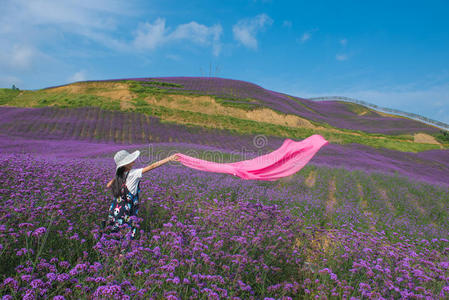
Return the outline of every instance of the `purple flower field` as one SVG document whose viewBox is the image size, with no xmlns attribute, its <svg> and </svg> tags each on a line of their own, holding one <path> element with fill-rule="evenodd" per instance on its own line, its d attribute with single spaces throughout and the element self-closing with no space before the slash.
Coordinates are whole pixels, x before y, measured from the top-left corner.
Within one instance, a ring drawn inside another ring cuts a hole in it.
<svg viewBox="0 0 449 300">
<path fill-rule="evenodd" d="M 172 163 L 153 170 L 143 177 L 138 239 L 130 240 L 125 237 L 119 242 L 110 234 L 102 234 L 99 225 L 110 203 L 110 195 L 105 186 L 114 169 L 113 154 L 118 148 L 138 149 L 138 145 L 122 146 L 105 145 L 100 151 L 93 151 L 101 145 L 87 142 L 65 141 L 58 146 L 54 141 L 46 152 L 27 153 L 32 145 L 16 146 L 16 153 L 1 153 L 0 170 L 2 176 L 0 226 L 2 275 L 0 289 L 5 299 L 19 298 L 32 299 L 42 298 L 65 299 L 82 297 L 124 299 L 171 298 L 230 298 L 234 299 L 341 298 L 345 299 L 380 298 L 438 298 L 447 296 L 449 275 L 448 206 L 443 201 L 449 190 L 411 182 L 402 182 L 388 177 L 315 166 L 311 164 L 288 181 L 258 182 L 240 180 L 227 175 L 201 172 Z M 414 206 L 394 194 L 398 192 L 413 193 L 418 205 L 436 205 L 443 205 L 445 219 L 428 221 L 429 216 L 418 215 Z M 385 188 L 395 210 L 385 211 L 386 205 L 376 188 Z M 334 180 L 337 203 L 329 210 L 328 192 Z M 316 184 L 308 188 L 303 181 L 312 173 L 316 173 Z M 120 259 L 119 250 L 128 249 L 126 255 Z M 368 203 L 368 208 L 360 204 L 363 199 Z M 360 196 L 357 183 L 363 186 Z"/>
<path fill-rule="evenodd" d="M 105 187 L 115 171 L 114 154 L 119 150 L 142 150 L 134 168 L 142 167 L 177 152 L 208 159 L 212 156 L 223 161 L 246 159 L 272 151 L 282 144 L 283 138 L 267 137 L 268 144 L 262 148 L 255 147 L 253 136 L 234 136 L 219 130 L 195 130 L 179 125 L 170 125 L 140 114 L 104 111 L 94 108 L 63 110 L 48 108 L 29 109 L 2 107 L 0 125 L 0 202 L 0 295 L 5 299 L 162 299 L 418 299 L 449 298 L 449 150 L 439 150 L 411 153 L 372 148 L 356 144 L 339 145 L 330 144 L 322 148 L 306 167 L 296 174 L 273 182 L 243 180 L 229 175 L 197 171 L 172 162 L 150 171 L 142 177 L 137 239 L 132 240 L 123 232 L 114 234 L 102 231 L 100 224 L 106 217 L 113 194 Z"/>
<path fill-rule="evenodd" d="M 5 299 L 23 298 L 28 299 L 50 298 L 55 299 L 89 298 L 98 299 L 183 299 L 187 298 L 240 299 L 339 298 L 343 299 L 418 298 L 435 299 L 449 297 L 449 222 L 448 187 L 428 184 L 419 181 L 374 172 L 375 166 L 380 167 L 381 154 L 367 152 L 371 174 L 352 168 L 343 169 L 331 147 L 319 152 L 305 168 L 290 178 L 273 182 L 244 181 L 227 175 L 203 172 L 187 168 L 177 163 L 166 164 L 144 175 L 142 182 L 141 208 L 138 215 L 139 233 L 134 241 L 125 236 L 118 242 L 116 234 L 102 233 L 99 225 L 106 215 L 112 196 L 105 186 L 114 172 L 113 154 L 120 149 L 146 149 L 144 144 L 130 145 L 70 140 L 37 140 L 4 136 L 0 145 L 1 206 L 0 211 L 0 292 Z M 218 148 L 184 143 L 160 143 L 157 149 L 198 150 L 198 154 Z M 142 156 L 135 167 L 141 167 L 154 161 L 154 157 Z M 119 254 L 123 248 L 128 250 L 122 258 Z M 445 163 L 445 155 L 435 159 Z M 424 161 L 427 155 L 420 153 L 419 157 Z"/>
<path fill-rule="evenodd" d="M 423 132 L 431 134 L 438 132 L 437 128 L 413 120 L 396 117 L 385 117 L 375 113 L 363 115 L 358 115 L 350 110 L 344 102 L 332 101 L 320 101 L 318 102 L 292 96 L 265 89 L 255 84 L 238 80 L 210 77 L 154 77 L 152 78 L 132 78 L 122 79 L 100 80 L 101 81 L 114 81 L 129 80 L 143 82 L 149 82 L 154 81 L 182 85 L 182 87 L 160 86 L 156 84 L 153 86 L 163 89 L 175 91 L 185 91 L 228 98 L 241 99 L 252 98 L 272 109 L 288 114 L 294 114 L 316 122 L 325 123 L 335 127 L 353 130 L 359 130 L 371 133 L 392 134 L 392 135 L 408 133 Z"/>
</svg>

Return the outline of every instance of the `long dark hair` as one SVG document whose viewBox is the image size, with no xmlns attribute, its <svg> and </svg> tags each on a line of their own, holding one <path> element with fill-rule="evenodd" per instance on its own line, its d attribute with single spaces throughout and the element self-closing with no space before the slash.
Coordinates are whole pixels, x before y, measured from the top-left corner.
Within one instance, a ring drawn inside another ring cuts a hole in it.
<svg viewBox="0 0 449 300">
<path fill-rule="evenodd" d="M 117 170 L 115 179 L 111 186 L 113 196 L 116 197 L 116 198 L 121 196 L 123 191 L 122 190 L 121 188 L 122 186 L 125 182 L 126 178 L 125 174 L 126 168 L 124 165 Z"/>
</svg>

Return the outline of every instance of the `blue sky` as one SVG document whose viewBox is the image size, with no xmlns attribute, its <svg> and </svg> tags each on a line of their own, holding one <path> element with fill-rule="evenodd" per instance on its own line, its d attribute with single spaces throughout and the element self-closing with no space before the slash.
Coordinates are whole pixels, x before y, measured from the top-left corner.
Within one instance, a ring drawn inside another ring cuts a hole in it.
<svg viewBox="0 0 449 300">
<path fill-rule="evenodd" d="M 172 0 L 156 1 L 76 0 L 63 1 L 33 0 L 0 0 L 0 87 L 10 87 L 13 83 L 22 89 L 36 89 L 83 80 L 141 77 L 182 76 L 211 76 L 249 81 L 268 89 L 286 93 L 300 97 L 314 97 L 332 95 L 352 97 L 382 106 L 420 114 L 449 124 L 449 1 L 281 1 L 271 0 L 177 1 Z"/>
</svg>

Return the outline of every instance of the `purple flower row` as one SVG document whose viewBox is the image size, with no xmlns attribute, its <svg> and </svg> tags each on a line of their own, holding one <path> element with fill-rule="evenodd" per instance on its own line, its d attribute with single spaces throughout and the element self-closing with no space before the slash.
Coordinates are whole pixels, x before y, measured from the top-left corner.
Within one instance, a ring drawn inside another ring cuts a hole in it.
<svg viewBox="0 0 449 300">
<path fill-rule="evenodd" d="M 293 297 L 330 297 L 353 298 L 445 297 L 447 292 L 449 263 L 446 258 L 449 247 L 447 224 L 441 225 L 442 235 L 423 230 L 411 221 L 417 214 L 416 210 L 392 218 L 375 207 L 382 205 L 382 199 L 370 192 L 381 186 L 387 190 L 391 204 L 414 206 L 394 194 L 398 187 L 385 185 L 375 176 L 313 167 L 317 173 L 314 187 L 307 190 L 302 173 L 296 174 L 291 182 L 262 182 L 245 181 L 221 174 L 202 172 L 175 165 L 164 165 L 143 178 L 138 238 L 133 241 L 111 239 L 112 234 L 100 232 L 99 221 L 106 216 L 111 197 L 104 187 L 114 169 L 113 152 L 109 158 L 80 158 L 80 154 L 58 158 L 49 153 L 33 154 L 7 154 L 2 152 L 0 159 L 0 174 L 4 183 L 0 193 L 0 233 L 2 240 L 1 264 L 5 271 L 0 280 L 0 292 L 11 297 L 40 298 L 54 297 L 77 298 L 87 295 L 102 298 L 132 299 L 200 297 L 203 293 L 211 298 L 251 299 Z M 324 211 L 332 177 L 336 180 L 337 211 L 334 216 L 335 229 L 315 227 L 323 220 L 331 221 Z M 445 192 L 428 188 L 427 205 L 440 203 Z M 366 198 L 373 209 L 367 211 L 357 204 L 359 197 Z M 364 232 L 362 224 L 372 222 L 377 230 Z M 127 245 L 129 249 L 123 260 L 119 259 L 119 250 Z M 400 184 L 407 192 L 413 193 L 414 184 Z M 363 195 L 357 195 L 356 183 L 361 183 Z M 404 217 L 409 220 L 408 226 L 395 221 Z M 44 234 L 48 239 L 43 245 Z M 448 210 L 447 205 L 440 209 Z"/>
</svg>

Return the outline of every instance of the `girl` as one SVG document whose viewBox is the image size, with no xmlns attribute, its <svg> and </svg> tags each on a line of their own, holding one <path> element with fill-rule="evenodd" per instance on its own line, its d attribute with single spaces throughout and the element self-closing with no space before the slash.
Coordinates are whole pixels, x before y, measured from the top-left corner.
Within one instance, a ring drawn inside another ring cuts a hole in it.
<svg viewBox="0 0 449 300">
<path fill-rule="evenodd" d="M 132 169 L 136 160 L 140 154 L 139 149 L 130 154 L 125 150 L 120 150 L 115 154 L 114 158 L 116 165 L 116 172 L 115 177 L 107 184 L 107 188 L 112 188 L 113 200 L 109 210 L 108 225 L 112 225 L 112 232 L 117 232 L 122 224 L 127 224 L 131 231 L 131 238 L 134 239 L 136 231 L 135 224 L 131 221 L 130 217 L 137 215 L 139 204 L 140 181 L 143 174 L 171 160 L 179 160 L 179 158 L 176 154 L 142 168 Z"/>
</svg>

